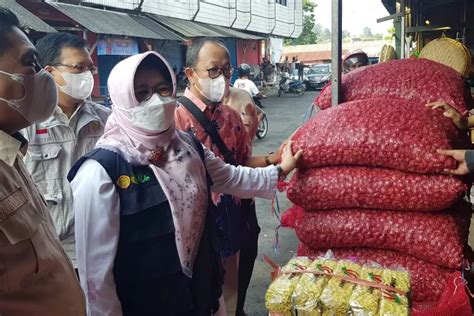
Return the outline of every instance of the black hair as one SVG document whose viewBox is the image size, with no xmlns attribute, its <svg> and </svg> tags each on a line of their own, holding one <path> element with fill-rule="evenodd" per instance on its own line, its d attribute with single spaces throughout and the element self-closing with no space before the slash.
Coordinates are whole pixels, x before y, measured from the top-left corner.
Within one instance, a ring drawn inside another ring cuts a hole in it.
<svg viewBox="0 0 474 316">
<path fill-rule="evenodd" d="M 37 41 L 36 48 L 40 56 L 40 60 L 39 61 L 42 66 L 51 66 L 59 62 L 59 58 L 61 54 L 62 49 L 66 47 L 79 48 L 77 49 L 86 48 L 86 41 L 78 36 L 67 33 L 59 32 L 48 34 L 44 37 Z"/>
<path fill-rule="evenodd" d="M 199 52 L 200 52 L 202 48 L 205 44 L 210 43 L 216 44 L 221 46 L 226 50 L 230 57 L 228 50 L 223 42 L 217 39 L 213 38 L 201 38 L 194 41 L 193 41 L 192 45 L 187 49 L 186 58 L 186 67 L 192 67 L 196 66 L 198 59 Z"/>
<path fill-rule="evenodd" d="M 158 72 L 162 74 L 165 80 L 172 84 L 172 79 L 170 71 L 167 65 L 158 57 L 156 55 L 150 54 L 140 63 L 137 69 L 137 73 L 140 69 L 154 69 L 158 71 Z"/>
<path fill-rule="evenodd" d="M 21 30 L 20 23 L 16 15 L 9 9 L 4 7 L 0 7 L 0 56 L 4 54 L 7 49 L 10 45 L 8 38 L 8 34 L 16 27 Z"/>
</svg>

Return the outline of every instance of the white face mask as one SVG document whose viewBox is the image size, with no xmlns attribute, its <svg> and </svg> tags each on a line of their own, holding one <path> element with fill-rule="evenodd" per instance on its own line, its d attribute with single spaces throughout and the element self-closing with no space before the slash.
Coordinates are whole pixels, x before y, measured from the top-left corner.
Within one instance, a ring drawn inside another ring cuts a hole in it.
<svg viewBox="0 0 474 316">
<path fill-rule="evenodd" d="M 63 72 L 61 74 L 65 82 L 65 85 L 59 87 L 60 91 L 66 94 L 75 99 L 80 100 L 85 100 L 91 95 L 94 85 L 94 78 L 90 70 L 85 72 L 78 74 Z"/>
<path fill-rule="evenodd" d="M 28 122 L 32 124 L 44 121 L 50 117 L 56 108 L 58 101 L 58 96 L 55 82 L 53 78 L 49 73 L 42 69 L 34 75 L 11 74 L 0 70 L 0 73 L 10 77 L 13 80 L 24 86 L 24 96 L 19 99 L 8 100 L 0 97 L 0 100 L 6 103 L 24 117 Z"/>
<path fill-rule="evenodd" d="M 175 118 L 176 100 L 174 97 L 162 97 L 155 93 L 149 100 L 140 103 L 135 107 L 130 110 L 132 124 L 137 127 L 151 132 L 160 133 L 169 129 L 174 122 Z"/>
<path fill-rule="evenodd" d="M 212 102 L 221 102 L 223 98 L 227 91 L 228 87 L 224 75 L 222 74 L 218 77 L 214 79 L 207 78 L 203 79 L 201 78 L 195 73 L 198 78 L 198 81 L 201 86 L 201 89 L 198 89 L 202 95 L 208 100 Z"/>
</svg>

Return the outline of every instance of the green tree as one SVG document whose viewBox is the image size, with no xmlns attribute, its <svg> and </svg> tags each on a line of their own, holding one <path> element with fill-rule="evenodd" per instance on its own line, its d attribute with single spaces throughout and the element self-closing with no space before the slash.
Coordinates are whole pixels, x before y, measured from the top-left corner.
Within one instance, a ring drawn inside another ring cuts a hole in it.
<svg viewBox="0 0 474 316">
<path fill-rule="evenodd" d="M 342 37 L 343 39 L 350 38 L 351 36 L 350 32 L 346 30 L 343 30 L 342 33 Z"/>
<path fill-rule="evenodd" d="M 367 38 L 373 37 L 373 35 L 371 29 L 368 27 L 364 27 L 363 30 L 363 36 Z"/>
<path fill-rule="evenodd" d="M 324 41 L 328 41 L 331 40 L 331 32 L 328 28 L 324 28 L 324 29 L 323 33 L 322 38 Z"/>
<path fill-rule="evenodd" d="M 317 41 L 317 37 L 315 31 L 315 20 L 314 9 L 316 6 L 316 4 L 312 3 L 311 0 L 303 0 L 303 29 L 301 35 L 296 39 L 286 39 L 284 43 L 287 45 L 300 45 L 315 44 Z"/>
<path fill-rule="evenodd" d="M 394 36 L 395 34 L 395 28 L 396 27 L 392 26 L 388 28 L 387 31 L 390 35 Z"/>
<path fill-rule="evenodd" d="M 387 34 L 384 38 L 385 40 L 389 40 L 393 39 L 396 35 L 395 34 L 395 28 L 396 27 L 392 26 L 387 29 L 388 36 Z"/>
<path fill-rule="evenodd" d="M 326 42 L 330 40 L 331 38 L 331 32 L 328 28 L 324 28 L 321 24 L 315 24 L 313 29 L 313 33 L 315 33 L 316 37 L 316 43 Z"/>
</svg>

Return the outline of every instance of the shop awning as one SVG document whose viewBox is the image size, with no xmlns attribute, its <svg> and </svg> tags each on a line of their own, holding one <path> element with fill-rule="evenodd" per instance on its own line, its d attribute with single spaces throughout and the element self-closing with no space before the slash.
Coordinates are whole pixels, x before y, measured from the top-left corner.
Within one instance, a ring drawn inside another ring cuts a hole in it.
<svg viewBox="0 0 474 316">
<path fill-rule="evenodd" d="M 148 14 L 151 18 L 172 30 L 180 34 L 185 37 L 189 38 L 200 37 L 229 37 L 215 30 L 210 29 L 203 24 L 192 21 L 162 16 L 154 14 Z"/>
<path fill-rule="evenodd" d="M 22 27 L 30 29 L 39 32 L 51 33 L 56 31 L 55 29 L 43 21 L 38 17 L 28 10 L 22 6 L 14 0 L 0 0 L 0 6 L 5 7 L 11 10 L 18 18 Z"/>
<path fill-rule="evenodd" d="M 154 14 L 148 14 L 151 18 L 158 22 L 167 27 L 171 30 L 182 35 L 183 36 L 188 38 L 201 37 L 213 37 L 230 38 L 251 39 L 258 40 L 263 38 L 259 36 L 243 32 L 225 27 L 198 22 L 169 17 L 162 16 Z"/>
<path fill-rule="evenodd" d="M 131 15 L 130 15 L 133 19 L 141 24 L 146 27 L 162 36 L 161 40 L 167 40 L 184 41 L 185 39 L 177 34 L 169 30 L 165 27 L 156 22 L 150 18 L 145 16 Z"/>
<path fill-rule="evenodd" d="M 73 5 L 55 2 L 49 2 L 48 4 L 55 8 L 90 31 L 99 34 L 116 35 L 123 36 L 138 37 L 154 39 L 159 39 L 182 40 L 182 38 L 153 21 L 147 21 L 147 17 L 120 12 L 99 9 L 83 6 Z"/>
<path fill-rule="evenodd" d="M 220 33 L 228 35 L 225 37 L 231 37 L 240 39 L 255 40 L 261 40 L 265 38 L 260 36 L 259 36 L 240 31 L 238 30 L 225 27 L 214 25 L 205 24 L 207 28 L 213 29 L 219 32 Z"/>
</svg>

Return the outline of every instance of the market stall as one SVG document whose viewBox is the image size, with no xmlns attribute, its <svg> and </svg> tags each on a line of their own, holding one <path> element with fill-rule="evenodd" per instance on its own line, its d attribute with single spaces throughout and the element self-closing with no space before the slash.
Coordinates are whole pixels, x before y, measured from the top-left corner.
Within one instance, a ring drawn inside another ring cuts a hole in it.
<svg viewBox="0 0 474 316">
<path fill-rule="evenodd" d="M 321 110 L 300 128 L 293 138 L 294 150 L 304 150 L 304 159 L 299 169 L 284 187 L 293 206 L 282 216 L 282 225 L 294 229 L 299 240 L 298 256 L 281 268 L 275 266 L 274 280 L 266 293 L 266 305 L 271 315 L 461 315 L 472 315 L 468 285 L 472 255 L 468 242 L 472 208 L 466 197 L 471 181 L 466 177 L 448 175 L 445 171 L 457 168 L 455 159 L 440 154 L 437 149 L 465 149 L 471 146 L 467 133 L 458 129 L 442 109 L 427 108 L 426 103 L 440 100 L 461 116 L 467 116 L 472 107 L 472 98 L 465 85 L 471 66 L 471 53 L 461 42 L 444 36 L 424 45 L 418 56 L 397 60 L 388 57 L 386 62 L 360 68 L 336 79 L 321 92 L 313 105 Z M 338 50 L 339 40 L 335 38 L 333 47 L 336 51 L 333 57 L 339 61 Z M 336 13 L 340 8 L 340 0 L 333 0 Z M 332 17 L 340 18 L 340 12 Z"/>
</svg>

